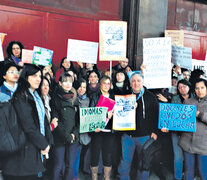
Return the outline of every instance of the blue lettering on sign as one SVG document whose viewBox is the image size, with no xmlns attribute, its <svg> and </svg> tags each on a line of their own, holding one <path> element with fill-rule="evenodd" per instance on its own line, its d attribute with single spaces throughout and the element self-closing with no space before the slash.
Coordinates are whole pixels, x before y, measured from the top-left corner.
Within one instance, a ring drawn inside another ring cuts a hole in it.
<svg viewBox="0 0 207 180">
<path fill-rule="evenodd" d="M 170 130 L 179 131 L 195 132 L 196 130 L 196 105 L 187 105 L 179 104 L 163 103 L 159 103 L 159 122 L 158 127 L 159 129 L 166 128 Z"/>
</svg>

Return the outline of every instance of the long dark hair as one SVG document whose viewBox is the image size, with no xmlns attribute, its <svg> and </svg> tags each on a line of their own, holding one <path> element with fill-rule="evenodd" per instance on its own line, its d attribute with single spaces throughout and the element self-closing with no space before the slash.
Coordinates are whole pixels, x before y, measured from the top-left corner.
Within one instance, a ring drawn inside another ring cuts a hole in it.
<svg viewBox="0 0 207 180">
<path fill-rule="evenodd" d="M 118 88 L 116 84 L 118 82 L 116 77 L 118 73 L 120 73 L 124 74 L 125 78 L 124 82 L 123 83 L 123 89 L 122 87 L 123 91 L 129 90 L 130 88 L 130 83 L 127 75 L 125 71 L 126 70 L 121 69 L 117 71 L 116 71 L 113 77 L 113 86 L 115 93 Z"/>
<path fill-rule="evenodd" d="M 28 94 L 29 90 L 28 90 L 30 87 L 30 83 L 28 81 L 28 76 L 30 76 L 36 74 L 39 70 L 41 73 L 41 77 L 42 75 L 42 73 L 41 68 L 36 65 L 32 64 L 26 64 L 28 63 L 24 64 L 23 69 L 20 76 L 18 81 L 18 85 L 17 89 L 14 94 L 13 97 L 15 97 L 19 94 L 24 95 Z M 42 79 L 42 77 L 40 78 Z"/>
<path fill-rule="evenodd" d="M 7 50 L 6 48 L 6 52 L 8 56 L 8 57 L 12 57 L 10 56 L 13 55 L 12 51 L 12 47 L 15 43 L 16 44 L 20 47 L 21 52 L 20 53 L 20 60 L 22 56 L 22 49 L 24 49 L 24 48 L 23 44 L 19 41 L 11 41 L 8 45 Z"/>
<path fill-rule="evenodd" d="M 195 84 L 198 79 L 200 79 L 200 76 L 203 75 L 204 75 L 204 71 L 199 69 L 196 69 L 192 71 L 191 74 L 189 81 L 191 84 L 191 92 L 195 92 Z"/>
<path fill-rule="evenodd" d="M 95 70 L 90 70 L 92 71 L 88 71 L 88 78 L 86 79 L 89 79 L 89 76 L 93 73 L 97 74 L 98 79 L 100 80 L 100 76 L 99 72 Z"/>
<path fill-rule="evenodd" d="M 62 64 L 63 64 L 64 60 L 68 58 L 66 57 L 64 57 L 61 59 L 60 68 L 63 68 L 65 73 L 67 71 L 70 69 L 70 70 L 74 71 L 75 70 L 72 62 L 70 60 L 70 67 L 68 70 L 66 69 L 65 68 Z"/>
<path fill-rule="evenodd" d="M 37 90 L 37 91 L 42 99 L 43 99 L 43 97 L 41 89 L 43 84 L 43 80 L 46 80 L 48 82 L 49 86 L 49 91 L 50 89 L 50 83 L 47 77 L 43 76 L 40 84 L 38 89 Z M 48 93 L 49 95 L 49 92 Z M 43 100 L 43 102 L 44 102 L 44 101 Z"/>
</svg>

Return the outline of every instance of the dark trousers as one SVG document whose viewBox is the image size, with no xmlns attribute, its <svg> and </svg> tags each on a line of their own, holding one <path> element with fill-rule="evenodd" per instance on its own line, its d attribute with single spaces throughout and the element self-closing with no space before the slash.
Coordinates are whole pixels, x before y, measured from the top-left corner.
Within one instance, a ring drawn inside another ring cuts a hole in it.
<svg viewBox="0 0 207 180">
<path fill-rule="evenodd" d="M 93 133 L 91 137 L 91 167 L 98 166 L 99 160 L 100 152 L 102 152 L 103 165 L 106 166 L 111 166 L 112 162 L 112 157 L 111 157 L 113 145 L 114 138 L 114 134 L 113 134 L 109 132 L 101 132 L 97 133 Z"/>
<path fill-rule="evenodd" d="M 4 174 L 3 178 L 4 176 L 4 180 L 38 180 L 40 179 L 36 176 L 5 176 Z"/>
<path fill-rule="evenodd" d="M 53 160 L 53 164 L 51 180 L 59 180 L 61 175 L 63 176 L 63 180 L 72 180 L 74 175 L 74 169 L 75 161 L 76 159 L 79 146 L 80 145 L 76 143 L 74 144 L 68 144 L 63 146 L 53 147 L 52 152 Z"/>
</svg>

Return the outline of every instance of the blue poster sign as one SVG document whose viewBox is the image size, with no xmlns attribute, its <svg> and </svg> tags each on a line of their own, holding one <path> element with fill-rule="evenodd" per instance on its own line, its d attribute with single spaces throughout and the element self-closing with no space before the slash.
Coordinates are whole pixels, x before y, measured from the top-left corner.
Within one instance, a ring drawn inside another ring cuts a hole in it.
<svg viewBox="0 0 207 180">
<path fill-rule="evenodd" d="M 195 132 L 196 130 L 196 105 L 189 105 L 179 104 L 163 103 L 159 103 L 159 120 L 158 127 L 159 129 L 166 128 L 169 130 L 180 131 Z"/>
</svg>

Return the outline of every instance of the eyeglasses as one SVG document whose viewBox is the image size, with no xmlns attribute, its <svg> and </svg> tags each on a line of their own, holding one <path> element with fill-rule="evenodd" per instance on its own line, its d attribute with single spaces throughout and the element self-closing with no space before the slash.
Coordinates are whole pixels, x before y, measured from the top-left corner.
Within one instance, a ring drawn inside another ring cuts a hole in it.
<svg viewBox="0 0 207 180">
<path fill-rule="evenodd" d="M 16 48 L 12 48 L 12 50 L 19 50 L 21 48 L 17 47 Z"/>
<path fill-rule="evenodd" d="M 11 74 L 21 74 L 19 73 L 21 72 L 12 70 L 10 71 L 5 72 L 8 74 L 8 73 Z"/>
<path fill-rule="evenodd" d="M 101 84 L 109 86 L 112 84 L 110 83 L 102 82 Z"/>
<path fill-rule="evenodd" d="M 179 86 L 178 89 L 184 89 L 188 87 L 189 86 Z"/>
</svg>

